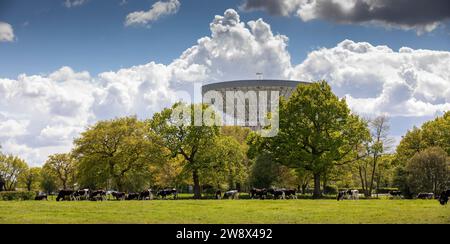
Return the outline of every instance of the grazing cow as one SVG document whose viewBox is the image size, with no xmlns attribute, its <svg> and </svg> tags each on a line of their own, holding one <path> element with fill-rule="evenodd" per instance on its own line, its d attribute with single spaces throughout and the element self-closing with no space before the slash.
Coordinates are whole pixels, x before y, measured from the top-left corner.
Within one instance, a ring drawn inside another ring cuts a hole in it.
<svg viewBox="0 0 450 244">
<path fill-rule="evenodd" d="M 277 199 L 286 199 L 286 195 L 284 191 L 283 190 L 275 189 L 272 188 L 267 191 L 267 192 L 271 194 L 272 195 L 274 200 Z"/>
<path fill-rule="evenodd" d="M 72 200 L 74 192 L 73 190 L 61 190 L 58 194 L 58 195 L 56 199 L 57 200 L 55 201 L 66 200 L 67 196 L 69 199 L 67 200 Z"/>
<path fill-rule="evenodd" d="M 262 189 L 252 188 L 250 191 L 250 198 L 253 199 L 257 198 L 262 199 L 268 198 L 267 197 L 267 193 L 268 193 L 266 189 Z"/>
<path fill-rule="evenodd" d="M 44 194 L 38 193 L 35 198 L 36 201 L 48 200 L 47 194 L 43 193 Z"/>
<path fill-rule="evenodd" d="M 138 200 L 140 195 L 139 193 L 131 193 L 127 194 L 127 195 L 125 200 Z"/>
<path fill-rule="evenodd" d="M 165 199 L 168 197 L 166 196 L 173 195 L 174 200 L 178 198 L 178 193 L 176 189 L 174 188 L 172 189 L 168 189 L 160 190 L 157 194 L 158 198 L 159 196 L 163 199 Z"/>
<path fill-rule="evenodd" d="M 75 191 L 72 195 L 73 200 L 79 201 L 82 200 L 88 200 L 90 195 L 90 190 L 88 189 L 83 189 Z"/>
<path fill-rule="evenodd" d="M 233 200 L 231 199 L 238 200 L 239 198 L 239 191 L 237 190 L 231 190 L 224 193 L 224 199 L 228 199 Z"/>
<path fill-rule="evenodd" d="M 144 191 L 140 193 L 139 198 L 139 200 L 152 200 L 153 198 L 153 192 L 152 194 L 151 189 L 147 189 L 149 190 L 144 190 Z"/>
<path fill-rule="evenodd" d="M 446 205 L 448 203 L 450 196 L 450 190 L 445 190 L 447 191 L 444 191 L 440 194 L 439 199 L 440 204 L 442 205 Z"/>
<path fill-rule="evenodd" d="M 359 198 L 359 191 L 357 190 L 346 190 L 342 191 L 339 191 L 337 197 L 337 201 L 343 200 L 345 199 L 358 200 Z"/>
<path fill-rule="evenodd" d="M 222 199 L 222 192 L 219 190 L 218 189 L 215 193 L 215 199 L 219 200 Z"/>
<path fill-rule="evenodd" d="M 424 193 L 422 192 L 418 194 L 417 197 L 419 199 L 433 199 L 434 197 L 434 193 Z"/>
<path fill-rule="evenodd" d="M 297 199 L 297 193 L 296 195 L 297 191 L 294 189 L 282 189 L 284 192 L 285 193 L 285 197 L 295 199 Z"/>
<path fill-rule="evenodd" d="M 122 192 L 112 191 L 111 194 L 116 200 L 125 200 L 126 198 L 126 193 Z"/>
<path fill-rule="evenodd" d="M 401 197 L 402 196 L 402 192 L 400 191 L 389 191 L 388 195 L 389 194 L 391 197 L 395 198 L 393 197 Z"/>
<path fill-rule="evenodd" d="M 102 190 L 98 190 L 90 192 L 89 197 L 90 200 L 93 201 L 99 201 L 99 200 L 101 201 L 106 200 L 106 191 Z"/>
</svg>

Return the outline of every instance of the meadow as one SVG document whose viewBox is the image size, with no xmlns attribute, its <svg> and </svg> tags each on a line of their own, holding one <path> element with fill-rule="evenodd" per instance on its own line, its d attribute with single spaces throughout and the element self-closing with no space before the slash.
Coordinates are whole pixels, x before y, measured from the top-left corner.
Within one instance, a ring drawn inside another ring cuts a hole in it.
<svg viewBox="0 0 450 244">
<path fill-rule="evenodd" d="M 349 224 L 370 223 L 381 224 L 387 223 L 391 224 L 404 223 L 410 224 L 423 223 L 429 224 L 438 223 L 450 224 L 450 206 L 442 206 L 435 200 L 384 200 L 337 201 L 333 200 L 163 200 L 141 201 L 66 202 L 44 201 L 0 201 L 0 224 L 10 223 L 27 224 L 31 223 L 48 224 L 64 223 L 71 224 L 123 223 L 176 224 L 295 224 L 311 223 L 316 224 L 324 223 L 337 224 L 344 223 Z"/>
</svg>

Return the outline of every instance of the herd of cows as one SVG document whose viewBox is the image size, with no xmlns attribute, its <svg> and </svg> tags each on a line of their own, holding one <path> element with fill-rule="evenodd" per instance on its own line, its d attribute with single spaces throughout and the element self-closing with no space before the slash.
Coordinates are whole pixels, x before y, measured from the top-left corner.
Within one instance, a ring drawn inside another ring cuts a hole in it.
<svg viewBox="0 0 450 244">
<path fill-rule="evenodd" d="M 115 191 L 95 190 L 86 189 L 76 190 L 60 190 L 56 198 L 56 201 L 77 201 L 88 200 L 93 201 L 116 200 L 142 200 L 167 199 L 171 196 L 174 200 L 178 198 L 178 191 L 174 188 L 173 188 L 154 191 L 150 189 L 137 193 L 128 193 Z M 274 189 L 276 188 L 264 189 L 252 188 L 249 193 L 250 199 L 297 199 L 297 191 L 294 189 Z M 438 195 L 431 193 L 420 193 L 417 195 L 417 199 L 437 199 L 441 205 L 445 205 L 448 203 L 450 196 L 450 190 L 447 190 Z M 359 200 L 359 190 L 351 190 L 338 191 L 337 198 L 338 201 L 346 199 L 351 200 Z M 231 190 L 223 193 L 220 190 L 215 192 L 215 199 L 239 199 L 239 190 Z M 388 195 L 393 198 L 402 198 L 402 192 L 398 191 L 390 191 Z M 35 198 L 35 200 L 48 200 L 47 195 L 45 194 L 38 194 Z"/>
</svg>

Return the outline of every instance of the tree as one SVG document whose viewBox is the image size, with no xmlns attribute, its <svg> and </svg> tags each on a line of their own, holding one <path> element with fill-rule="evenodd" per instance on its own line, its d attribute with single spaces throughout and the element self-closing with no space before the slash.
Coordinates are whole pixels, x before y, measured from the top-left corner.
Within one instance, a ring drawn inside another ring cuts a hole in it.
<svg viewBox="0 0 450 244">
<path fill-rule="evenodd" d="M 39 185 L 41 174 L 41 168 L 37 167 L 32 167 L 34 168 L 30 168 L 24 171 L 20 178 L 20 182 L 24 185 L 28 192 L 39 188 L 38 183 Z"/>
<path fill-rule="evenodd" d="M 377 167 L 379 164 L 381 158 L 389 149 L 392 143 L 392 141 L 389 135 L 389 128 L 390 130 L 389 119 L 385 116 L 380 116 L 376 118 L 369 121 L 371 132 L 371 137 L 370 141 L 366 142 L 364 149 L 365 149 L 365 157 L 360 161 L 358 169 L 361 181 L 361 185 L 363 190 L 366 197 L 370 197 L 372 194 L 374 188 L 374 184 L 376 179 Z"/>
<path fill-rule="evenodd" d="M 245 149 L 234 137 L 218 135 L 212 143 L 211 146 L 200 152 L 197 159 L 203 167 L 199 170 L 205 184 L 208 180 L 213 186 L 219 186 L 224 184 L 228 185 L 228 189 L 236 189 L 241 190 L 240 188 L 247 178 Z"/>
<path fill-rule="evenodd" d="M 72 189 L 75 179 L 75 171 L 76 167 L 75 165 L 75 161 L 71 154 L 53 154 L 55 155 L 50 155 L 43 167 L 46 171 L 54 176 L 59 182 L 59 186 L 63 189 L 69 189 L 70 184 Z"/>
<path fill-rule="evenodd" d="M 200 177 L 200 170 L 208 166 L 208 161 L 202 160 L 198 160 L 199 156 L 209 149 L 219 134 L 219 129 L 217 125 L 208 125 L 203 122 L 199 124 L 195 124 L 196 116 L 202 118 L 210 111 L 207 105 L 189 105 L 179 103 L 172 105 L 172 108 L 164 109 L 161 113 L 156 113 L 150 121 L 152 132 L 160 136 L 163 144 L 170 153 L 168 156 L 173 158 L 181 155 L 184 159 L 184 164 L 183 171 L 192 173 L 192 179 L 194 186 L 194 198 L 197 199 L 201 198 Z M 211 111 L 210 116 L 216 116 Z M 178 114 L 177 111 L 185 111 Z"/>
<path fill-rule="evenodd" d="M 438 195 L 441 191 L 445 190 L 450 179 L 450 160 L 446 152 L 442 148 L 436 147 L 432 147 L 415 154 L 408 162 L 406 166 L 406 171 L 408 174 L 408 182 L 412 192 L 418 193 L 421 192 L 433 192 Z"/>
<path fill-rule="evenodd" d="M 16 187 L 21 176 L 28 168 L 28 166 L 26 162 L 18 157 L 10 155 L 8 156 L 0 154 L 0 179 L 2 179 L 4 183 L 4 184 L 3 188 L 7 191 L 15 191 Z"/>
<path fill-rule="evenodd" d="M 41 170 L 40 185 L 41 189 L 48 194 L 50 194 L 54 192 L 58 189 L 58 185 L 57 182 L 58 180 L 53 171 L 48 167 L 43 167 Z"/>
<path fill-rule="evenodd" d="M 306 85 L 299 85 L 287 102 L 281 98 L 279 113 L 279 132 L 277 136 L 262 140 L 262 151 L 270 154 L 273 160 L 287 166 L 297 168 L 302 168 L 311 172 L 314 180 L 314 191 L 313 198 L 319 198 L 322 194 L 320 189 L 321 176 L 336 163 L 353 153 L 356 146 L 360 144 L 367 136 L 367 129 L 366 125 L 358 116 L 351 114 L 347 105 L 345 99 L 340 99 L 331 91 L 331 87 L 324 81 Z"/>
<path fill-rule="evenodd" d="M 95 188 L 101 187 L 106 188 L 114 186 L 120 191 L 131 190 L 138 190 L 146 185 L 151 184 L 144 179 L 149 178 L 149 167 L 154 163 L 161 161 L 162 153 L 158 137 L 150 131 L 149 126 L 146 122 L 140 121 L 135 117 L 127 117 L 106 121 L 101 121 L 96 124 L 81 134 L 81 137 L 75 140 L 75 147 L 73 151 L 75 157 L 78 161 L 78 173 L 80 185 Z"/>
</svg>

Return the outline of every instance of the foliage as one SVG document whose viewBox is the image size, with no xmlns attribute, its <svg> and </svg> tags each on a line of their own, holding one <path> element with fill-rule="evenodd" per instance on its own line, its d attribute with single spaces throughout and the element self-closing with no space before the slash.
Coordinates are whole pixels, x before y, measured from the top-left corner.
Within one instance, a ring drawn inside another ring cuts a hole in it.
<svg viewBox="0 0 450 244">
<path fill-rule="evenodd" d="M 120 191 L 133 190 L 146 186 L 148 187 L 152 182 L 145 182 L 149 177 L 149 168 L 152 164 L 160 161 L 162 157 L 163 151 L 159 145 L 160 141 L 156 135 L 150 130 L 148 124 L 139 120 L 135 117 L 125 117 L 107 121 L 101 121 L 96 124 L 81 134 L 81 137 L 75 140 L 75 148 L 73 152 L 75 157 L 79 164 L 78 169 L 79 182 L 82 187 L 99 188 L 115 188 Z"/>
<path fill-rule="evenodd" d="M 260 145 L 256 144 L 260 152 L 264 152 L 269 154 L 273 160 L 289 167 L 306 169 L 312 173 L 314 178 L 314 197 L 321 197 L 320 184 L 320 177 L 328 170 L 333 167 L 333 164 L 347 157 L 355 152 L 355 147 L 361 143 L 368 135 L 366 125 L 358 116 L 351 114 L 349 109 L 344 99 L 340 99 L 331 91 L 331 87 L 324 81 L 306 85 L 299 85 L 287 102 L 281 98 L 279 114 L 279 131 L 278 135 L 272 138 L 263 139 Z"/>
<path fill-rule="evenodd" d="M 4 190 L 9 191 L 14 191 L 18 185 L 19 179 L 23 173 L 27 171 L 28 167 L 27 163 L 23 160 L 16 156 L 11 155 L 7 156 L 0 153 L 0 178 L 4 185 Z"/>
<path fill-rule="evenodd" d="M 34 200 L 36 194 L 34 193 L 36 192 L 24 191 L 6 191 L 4 192 L 0 192 L 0 200 L 4 201 L 8 201 L 29 200 Z"/>
<path fill-rule="evenodd" d="M 75 180 L 76 168 L 75 161 L 71 154 L 57 154 L 53 155 L 50 155 L 47 161 L 43 167 L 46 173 L 50 174 L 58 180 L 58 187 L 65 189 L 74 188 Z"/>
<path fill-rule="evenodd" d="M 406 166 L 406 170 L 408 174 L 408 183 L 413 193 L 426 192 L 433 192 L 436 194 L 440 194 L 444 190 L 446 190 L 450 179 L 450 159 L 445 151 L 438 147 L 432 147 L 420 152 L 416 153 L 408 162 Z"/>
<path fill-rule="evenodd" d="M 29 168 L 22 173 L 19 179 L 20 183 L 24 186 L 27 191 L 39 190 L 39 183 L 41 180 L 41 168 L 37 167 L 32 167 L 34 168 Z"/>
<path fill-rule="evenodd" d="M 161 138 L 162 144 L 169 152 L 169 157 L 173 158 L 181 155 L 184 159 L 183 171 L 191 173 L 194 186 L 194 198 L 201 198 L 200 179 L 200 171 L 209 167 L 210 160 L 199 160 L 200 156 L 210 150 L 216 139 L 219 134 L 219 128 L 215 125 L 206 125 L 203 121 L 198 125 L 194 122 L 199 119 L 197 116 L 204 117 L 209 113 L 211 117 L 215 117 L 214 112 L 211 112 L 207 105 L 186 105 L 181 103 L 177 103 L 172 108 L 164 109 L 161 113 L 156 113 L 150 121 L 151 128 L 151 132 L 157 134 Z"/>
</svg>

